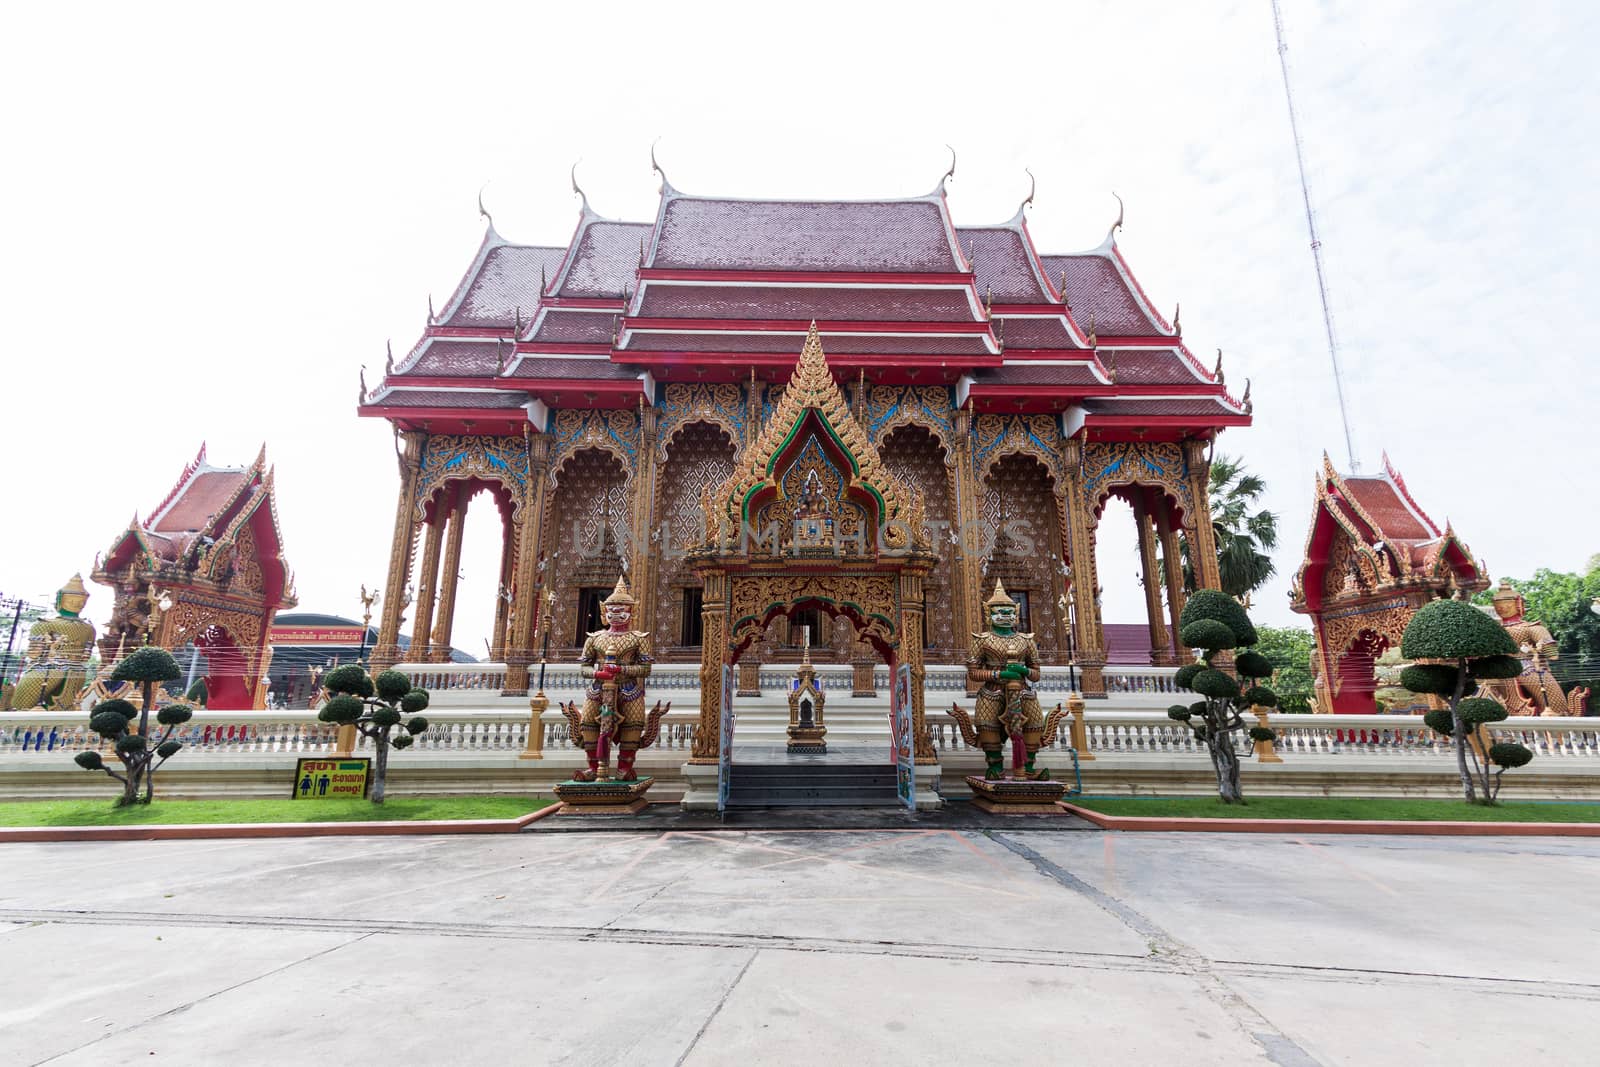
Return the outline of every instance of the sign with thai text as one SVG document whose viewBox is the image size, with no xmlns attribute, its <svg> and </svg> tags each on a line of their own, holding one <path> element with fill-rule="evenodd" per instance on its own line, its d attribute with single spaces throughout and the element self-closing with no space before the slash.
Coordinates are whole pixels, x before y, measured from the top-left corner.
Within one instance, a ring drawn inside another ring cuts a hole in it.
<svg viewBox="0 0 1600 1067">
<path fill-rule="evenodd" d="M 370 758 L 301 758 L 297 762 L 292 796 L 296 799 L 361 799 L 367 796 L 370 776 Z"/>
<path fill-rule="evenodd" d="M 273 626 L 270 631 L 270 643 L 275 646 L 318 645 L 351 646 L 360 644 L 363 632 L 362 626 L 301 627 L 293 626 Z"/>
</svg>

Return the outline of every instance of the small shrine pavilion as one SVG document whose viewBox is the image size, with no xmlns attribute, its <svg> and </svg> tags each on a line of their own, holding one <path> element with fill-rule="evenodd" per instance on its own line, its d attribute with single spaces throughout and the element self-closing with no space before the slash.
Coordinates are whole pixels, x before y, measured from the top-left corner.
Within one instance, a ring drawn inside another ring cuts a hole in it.
<svg viewBox="0 0 1600 1067">
<path fill-rule="evenodd" d="M 265 445 L 250 466 L 219 468 L 208 463 L 204 444 L 167 495 L 142 521 L 136 516 L 97 561 L 91 578 L 115 591 L 111 621 L 99 644 L 104 662 L 146 643 L 176 651 L 188 648 L 199 655 L 178 658 L 185 667 L 203 657 L 208 707 L 225 711 L 264 708 L 270 659 L 270 627 L 277 611 L 297 604 L 292 575 L 284 559 L 274 493 L 274 471 L 266 465 Z"/>
<path fill-rule="evenodd" d="M 1291 609 L 1310 616 L 1315 640 L 1316 708 L 1322 713 L 1365 714 L 1376 712 L 1374 663 L 1387 649 L 1399 647 L 1405 628 L 1418 608 L 1438 597 L 1479 592 L 1490 584 L 1485 570 L 1447 523 L 1442 531 L 1420 508 L 1385 454 L 1380 475 L 1341 475 L 1324 453 L 1304 560 L 1292 583 Z"/>
<path fill-rule="evenodd" d="M 1238 399 L 1185 346 L 1178 315 L 1165 319 L 1136 280 L 1116 242 L 1120 216 L 1099 246 L 1077 253 L 1040 253 L 1026 224 L 1032 193 L 1009 220 L 960 226 L 950 213 L 943 180 L 928 194 L 897 199 L 788 201 L 698 196 L 679 191 L 662 174 L 656 215 L 644 221 L 608 220 L 582 200 L 574 232 L 564 244 L 518 244 L 501 237 L 492 220 L 457 289 L 370 391 L 363 381 L 359 413 L 392 423 L 403 468 L 375 664 L 399 661 L 402 611 L 414 607 L 408 660 L 437 660 L 449 646 L 466 504 L 481 493 L 493 499 L 503 542 L 491 651 L 507 664 L 507 692 L 524 692 L 548 593 L 550 646 L 567 656 L 598 623 L 599 603 L 623 572 L 639 601 L 635 625 L 652 633 L 658 660 L 700 660 L 705 589 L 688 557 L 704 534 L 703 496 L 733 476 L 779 406 L 813 321 L 855 425 L 884 468 L 919 497 L 934 551 L 917 614 L 928 662 L 958 662 L 980 621 L 983 590 L 1001 577 L 1049 663 L 1076 659 L 1089 695 L 1103 693 L 1104 639 L 1094 550 L 1102 507 L 1114 496 L 1131 503 L 1137 523 L 1153 663 L 1177 661 L 1176 619 L 1183 603 L 1179 542 L 1190 541 L 1202 586 L 1219 585 L 1207 493 L 1209 446 L 1222 430 L 1251 423 L 1248 390 Z M 801 626 L 809 627 L 815 661 L 858 659 L 863 636 L 851 621 L 797 607 L 761 637 L 760 657 L 798 658 Z M 787 511 L 801 527 L 796 552 L 825 533 L 803 483 Z"/>
</svg>

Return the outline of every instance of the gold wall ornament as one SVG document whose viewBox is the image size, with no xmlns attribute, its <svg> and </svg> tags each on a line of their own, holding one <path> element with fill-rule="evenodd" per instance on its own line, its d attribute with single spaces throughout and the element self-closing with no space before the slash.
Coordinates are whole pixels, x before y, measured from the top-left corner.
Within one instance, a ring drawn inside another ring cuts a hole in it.
<svg viewBox="0 0 1600 1067">
<path fill-rule="evenodd" d="M 427 509 L 441 489 L 451 482 L 476 479 L 500 485 L 511 505 L 511 518 L 520 520 L 522 505 L 530 480 L 529 446 L 526 438 L 483 435 L 427 435 L 422 439 L 418 464 L 419 471 L 412 516 L 414 522 L 421 523 L 427 518 Z"/>
</svg>

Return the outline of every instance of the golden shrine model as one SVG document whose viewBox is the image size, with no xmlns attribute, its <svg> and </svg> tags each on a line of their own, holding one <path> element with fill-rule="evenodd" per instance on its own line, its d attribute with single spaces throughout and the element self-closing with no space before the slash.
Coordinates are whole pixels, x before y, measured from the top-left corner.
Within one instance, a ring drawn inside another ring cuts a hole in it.
<svg viewBox="0 0 1600 1067">
<path fill-rule="evenodd" d="M 686 196 L 662 178 L 656 218 L 636 223 L 605 220 L 583 203 L 575 231 L 563 246 L 513 245 L 490 226 L 461 284 L 405 356 L 391 359 L 375 389 L 362 384 L 359 413 L 393 423 L 400 483 L 375 666 L 398 662 L 403 624 L 412 632 L 407 659 L 442 660 L 451 642 L 462 531 L 470 500 L 490 500 L 503 537 L 491 654 L 507 664 L 507 692 L 525 693 L 541 624 L 547 622 L 553 656 L 571 660 L 601 624 L 601 605 L 623 573 L 636 600 L 632 627 L 649 634 L 656 661 L 703 661 L 702 698 L 714 728 L 698 731 L 695 759 L 714 759 L 722 664 L 756 645 L 760 658 L 797 663 L 803 626 L 818 662 L 888 660 L 963 663 L 992 580 L 1003 579 L 1044 664 L 1077 658 L 1087 696 L 1103 695 L 1105 651 L 1094 549 L 1100 511 L 1111 496 L 1131 502 L 1137 522 L 1154 663 L 1177 662 L 1175 620 L 1183 605 L 1179 542 L 1190 541 L 1202 586 L 1219 584 L 1207 496 L 1209 446 L 1221 429 L 1250 423 L 1250 400 L 1229 395 L 1220 366 L 1203 368 L 1134 280 L 1115 241 L 1121 218 L 1098 247 L 1072 255 L 1037 253 L 1023 214 L 990 226 L 956 226 L 940 184 L 928 195 L 886 200 L 777 202 Z"/>
</svg>

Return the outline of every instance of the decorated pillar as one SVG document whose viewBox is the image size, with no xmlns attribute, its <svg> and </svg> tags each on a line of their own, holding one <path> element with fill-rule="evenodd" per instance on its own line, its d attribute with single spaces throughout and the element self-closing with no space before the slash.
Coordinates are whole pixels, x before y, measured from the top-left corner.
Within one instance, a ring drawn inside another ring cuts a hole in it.
<svg viewBox="0 0 1600 1067">
<path fill-rule="evenodd" d="M 901 572 L 899 584 L 901 623 L 898 665 L 909 665 L 911 678 L 912 727 L 916 764 L 938 764 L 938 759 L 925 719 L 924 680 L 925 676 L 924 649 L 922 642 L 924 606 L 923 595 L 923 574 Z M 891 691 L 895 683 L 891 676 Z"/>
<path fill-rule="evenodd" d="M 1161 573 L 1157 567 L 1155 552 L 1155 533 L 1148 494 L 1136 489 L 1133 501 L 1133 509 L 1138 538 L 1142 580 L 1145 594 L 1152 665 L 1170 665 L 1172 654 L 1170 642 L 1164 619 L 1161 586 Z"/>
<path fill-rule="evenodd" d="M 1172 510 L 1170 501 L 1163 497 L 1153 513 L 1160 542 L 1170 620 L 1170 646 L 1174 664 L 1180 662 L 1185 658 L 1180 642 L 1180 626 L 1181 614 L 1185 603 L 1184 580 L 1177 531 L 1172 522 Z"/>
<path fill-rule="evenodd" d="M 432 634 L 428 660 L 437 663 L 449 662 L 454 617 L 460 570 L 460 560 L 468 501 L 465 485 L 447 494 L 451 504 L 448 516 L 444 558 L 441 571 L 437 618 Z"/>
<path fill-rule="evenodd" d="M 442 513 L 446 508 L 445 496 L 441 496 L 438 507 L 432 519 L 425 520 L 426 537 L 421 569 L 411 645 L 405 658 L 408 662 L 428 663 L 434 610 L 439 574 L 439 564 L 445 524 Z"/>
<path fill-rule="evenodd" d="M 651 633 L 656 630 L 658 557 L 662 546 L 659 538 L 661 526 L 655 516 L 658 426 L 656 409 L 641 402 L 639 410 L 640 436 L 636 468 L 632 482 L 631 523 L 633 541 L 630 584 L 638 600 L 636 626 Z"/>
<path fill-rule="evenodd" d="M 702 653 L 700 677 L 700 714 L 692 749 L 691 764 L 717 764 L 720 752 L 720 723 L 723 681 L 723 668 L 726 660 L 728 639 L 727 628 L 728 577 L 719 569 L 701 575 L 703 582 L 702 615 Z"/>
<path fill-rule="evenodd" d="M 374 671 L 385 669 L 398 661 L 400 653 L 398 641 L 405 603 L 405 592 L 412 566 L 415 541 L 415 511 L 422 456 L 426 445 L 426 436 L 417 430 L 398 434 L 399 447 L 397 455 L 401 481 L 378 639 L 370 657 Z"/>
<path fill-rule="evenodd" d="M 952 571 L 953 601 L 952 608 L 958 621 L 956 632 L 959 646 L 965 634 L 982 630 L 979 555 L 973 539 L 979 536 L 980 492 L 973 453 L 973 420 L 970 410 L 957 410 L 952 413 L 954 463 L 953 474 L 953 520 L 956 525 L 956 543 L 937 547 L 939 551 L 955 550 L 956 558 Z"/>
<path fill-rule="evenodd" d="M 1065 524 L 1063 539 L 1072 573 L 1071 588 L 1067 594 L 1074 611 L 1074 643 L 1082 680 L 1082 691 L 1087 698 L 1103 698 L 1105 694 L 1103 671 L 1105 660 L 1104 642 L 1098 595 L 1099 587 L 1094 549 L 1094 527 L 1097 521 L 1092 502 L 1084 491 L 1082 442 L 1076 438 L 1065 438 L 1061 444 L 1061 466 L 1064 485 L 1062 510 Z"/>
<path fill-rule="evenodd" d="M 529 684 L 529 666 L 538 656 L 535 646 L 538 605 L 542 589 L 539 582 L 539 567 L 542 533 L 547 502 L 550 459 L 550 443 L 547 434 L 532 434 L 527 426 L 523 429 L 528 446 L 529 466 L 525 495 L 521 502 L 512 603 L 508 625 L 510 633 L 505 659 L 507 665 L 504 695 L 526 696 Z"/>
<path fill-rule="evenodd" d="M 1193 515 L 1185 515 L 1185 532 L 1190 541 L 1191 557 L 1197 588 L 1221 589 L 1220 574 L 1214 528 L 1209 506 L 1209 463 L 1206 440 L 1191 438 L 1182 442 L 1186 476 L 1194 502 Z"/>
<path fill-rule="evenodd" d="M 501 561 L 498 573 L 495 619 L 491 645 L 491 659 L 502 662 L 506 653 L 507 629 L 511 605 L 511 592 L 514 582 L 517 536 L 517 526 L 507 514 L 502 519 L 503 535 Z"/>
</svg>

